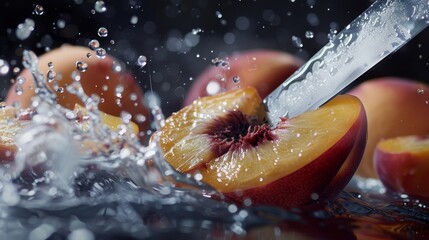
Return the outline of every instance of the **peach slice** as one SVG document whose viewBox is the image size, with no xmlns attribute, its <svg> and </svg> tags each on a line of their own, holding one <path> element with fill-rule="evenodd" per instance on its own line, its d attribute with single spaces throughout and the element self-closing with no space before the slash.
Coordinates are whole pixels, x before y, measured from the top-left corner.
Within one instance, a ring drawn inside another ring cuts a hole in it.
<svg viewBox="0 0 429 240">
<path fill-rule="evenodd" d="M 377 177 L 374 167 L 373 160 L 374 151 L 378 142 L 384 139 L 410 135 L 424 135 L 429 134 L 429 126 L 428 122 L 429 116 L 429 86 L 423 83 L 405 79 L 390 77 L 375 79 L 360 84 L 349 93 L 356 96 L 362 101 L 366 111 L 368 120 L 368 140 L 364 156 L 358 169 L 357 174 L 363 177 Z"/>
<path fill-rule="evenodd" d="M 429 136 L 425 137 L 415 136 L 407 136 L 389 139 L 382 141 L 377 145 L 374 156 L 374 162 L 376 171 L 380 179 L 387 188 L 392 191 L 406 194 L 420 198 L 429 199 Z"/>
<path fill-rule="evenodd" d="M 252 86 L 199 99 L 192 104 L 182 109 L 168 118 L 164 127 L 158 132 L 161 147 L 165 154 L 165 159 L 180 172 L 194 174 L 236 203 L 241 204 L 249 199 L 255 204 L 267 204 L 283 207 L 301 206 L 315 200 L 322 201 L 338 193 L 350 179 L 357 167 L 363 152 L 366 138 L 366 120 L 364 108 L 356 97 L 348 96 L 338 96 L 321 108 L 290 119 L 282 119 L 278 125 L 272 128 L 264 122 L 265 111 L 257 92 Z"/>
<path fill-rule="evenodd" d="M 8 106 L 6 107 L 0 108 L 0 164 L 9 162 L 13 161 L 15 154 L 16 150 L 15 139 L 16 134 L 18 134 L 28 121 L 23 120 L 21 121 L 16 120 L 17 109 L 12 107 Z"/>
<path fill-rule="evenodd" d="M 222 91 L 236 89 L 241 87 L 252 86 L 257 89 L 260 96 L 264 98 L 285 80 L 302 65 L 302 61 L 294 56 L 284 52 L 260 49 L 261 50 L 251 50 L 234 54 L 224 59 L 228 62 L 229 66 L 209 66 L 195 81 L 186 97 L 185 105 L 189 105 L 194 100 L 200 97 L 208 96 Z M 210 87 L 219 88 L 219 91 L 210 91 Z M 239 77 L 240 81 L 234 81 L 233 77 Z"/>
<path fill-rule="evenodd" d="M 28 125 L 30 121 L 27 119 L 16 118 L 17 113 L 18 109 L 8 106 L 0 109 L 0 163 L 7 163 L 13 161 L 16 151 L 15 136 L 22 131 L 24 127 Z M 122 119 L 118 117 L 104 113 L 105 112 L 100 112 L 100 121 L 104 124 L 110 129 L 117 132 L 119 124 L 122 124 Z M 77 121 L 81 128 L 84 130 L 89 127 L 85 120 L 87 117 L 87 110 L 81 106 L 76 105 L 74 111 L 78 117 Z M 134 134 L 138 134 L 139 130 L 138 126 L 134 123 L 130 121 L 130 127 Z"/>
<path fill-rule="evenodd" d="M 58 87 L 64 88 L 64 92 L 57 92 L 57 99 L 58 103 L 67 108 L 72 109 L 77 104 L 83 105 L 79 98 L 65 90 L 67 86 L 73 82 L 72 73 L 77 70 L 77 61 L 81 61 L 87 63 L 87 70 L 83 72 L 79 72 L 81 76 L 80 82 L 87 95 L 96 94 L 102 99 L 99 105 L 99 109 L 107 114 L 119 116 L 123 110 L 133 115 L 133 121 L 137 123 L 141 131 L 147 130 L 149 125 L 149 121 L 142 121 L 138 119 L 138 113 L 148 119 L 149 112 L 143 103 L 143 93 L 137 82 L 131 74 L 123 70 L 119 71 L 114 69 L 114 61 L 119 62 L 110 56 L 106 56 L 103 60 L 96 57 L 95 51 L 85 47 L 65 45 L 40 56 L 38 67 L 43 74 L 47 74 L 49 70 L 53 70 L 56 74 L 56 78 L 58 81 Z M 6 101 L 9 105 L 19 101 L 21 109 L 29 107 L 32 98 L 35 94 L 34 89 L 34 85 L 30 71 L 26 69 L 19 75 L 27 80 L 22 85 L 22 94 L 17 94 L 16 89 L 17 83 L 9 89 Z M 117 87 L 123 90 L 118 97 Z M 52 81 L 49 86 L 54 90 L 54 84 Z M 48 63 L 52 63 L 52 69 L 48 68 Z M 89 58 L 87 56 L 88 53 L 93 55 Z M 119 99 L 120 104 L 116 103 Z"/>
</svg>

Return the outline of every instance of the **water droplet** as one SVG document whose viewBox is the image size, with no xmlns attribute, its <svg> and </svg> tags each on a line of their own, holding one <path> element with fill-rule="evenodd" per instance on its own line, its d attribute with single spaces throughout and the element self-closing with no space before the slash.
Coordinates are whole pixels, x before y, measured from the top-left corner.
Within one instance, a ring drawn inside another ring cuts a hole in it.
<svg viewBox="0 0 429 240">
<path fill-rule="evenodd" d="M 47 66 L 49 67 L 47 68 L 53 68 L 53 62 L 48 62 Z"/>
<path fill-rule="evenodd" d="M 122 70 L 122 66 L 119 62 L 115 61 L 113 61 L 112 68 L 113 71 L 117 73 L 121 72 Z"/>
<path fill-rule="evenodd" d="M 56 22 L 58 28 L 62 29 L 65 28 L 66 24 L 66 21 L 62 19 L 57 20 L 57 24 Z"/>
<path fill-rule="evenodd" d="M 213 59 L 212 60 L 212 64 L 216 66 L 217 67 L 219 67 L 224 68 L 229 70 L 230 69 L 230 65 L 228 61 L 223 60 L 219 58 L 215 58 Z"/>
<path fill-rule="evenodd" d="M 206 87 L 206 92 L 210 95 L 214 95 L 219 93 L 221 89 L 220 84 L 216 81 L 211 81 L 211 83 L 210 81 Z"/>
<path fill-rule="evenodd" d="M 194 28 L 193 30 L 192 28 L 192 33 L 193 35 L 197 35 L 197 34 L 202 32 L 202 29 L 200 28 Z"/>
<path fill-rule="evenodd" d="M 145 116 L 141 114 L 137 114 L 136 116 L 135 114 L 135 119 L 137 123 L 142 123 L 146 121 L 146 117 Z"/>
<path fill-rule="evenodd" d="M 85 72 L 87 70 L 88 66 L 89 65 L 85 62 L 81 61 L 77 61 L 76 63 L 76 67 L 78 71 L 83 72 Z"/>
<path fill-rule="evenodd" d="M 216 11 L 215 14 L 217 17 L 218 18 L 220 18 L 218 19 L 222 18 L 222 13 L 218 11 Z"/>
<path fill-rule="evenodd" d="M 315 193 L 312 193 L 311 195 L 311 199 L 315 201 L 319 199 L 319 194 Z"/>
<path fill-rule="evenodd" d="M 421 95 L 425 93 L 425 90 L 421 87 L 420 86 L 417 90 L 417 93 Z"/>
<path fill-rule="evenodd" d="M 138 22 L 138 17 L 135 15 L 133 15 L 130 20 L 130 23 L 133 24 L 137 24 Z"/>
<path fill-rule="evenodd" d="M 104 59 L 106 56 L 106 50 L 103 48 L 98 48 L 94 51 L 96 51 L 96 54 L 99 59 Z"/>
<path fill-rule="evenodd" d="M 141 67 L 141 68 L 145 66 L 147 64 L 147 60 L 146 56 L 142 55 L 141 54 L 138 58 L 137 63 L 137 65 Z"/>
<path fill-rule="evenodd" d="M 97 12 L 101 13 L 106 12 L 107 8 L 106 9 L 105 2 L 103 1 L 96 1 L 94 7 Z"/>
<path fill-rule="evenodd" d="M 64 88 L 62 87 L 58 87 L 58 89 L 56 91 L 59 93 L 63 93 L 64 92 Z"/>
<path fill-rule="evenodd" d="M 34 69 L 32 68 L 37 69 L 38 59 L 36 54 L 32 51 L 24 50 L 23 55 L 23 59 L 22 63 L 25 68 Z"/>
<path fill-rule="evenodd" d="M 17 84 L 20 84 L 21 85 L 25 83 L 26 79 L 25 78 L 20 76 L 20 77 L 17 78 Z"/>
<path fill-rule="evenodd" d="M 9 71 L 10 68 L 8 62 L 4 61 L 6 60 L 0 59 L 0 76 L 6 75 Z"/>
<path fill-rule="evenodd" d="M 34 9 L 34 13 L 37 15 L 43 15 L 44 11 L 44 7 L 41 5 L 36 5 Z"/>
<path fill-rule="evenodd" d="M 233 76 L 232 80 L 233 80 L 234 83 L 239 83 L 240 81 L 240 77 L 238 76 Z"/>
<path fill-rule="evenodd" d="M 13 73 L 16 74 L 17 74 L 22 70 L 18 67 L 14 67 L 13 69 Z"/>
<path fill-rule="evenodd" d="M 296 36 L 292 36 L 292 42 L 295 47 L 302 48 L 303 46 L 303 44 L 301 38 L 300 38 Z"/>
<path fill-rule="evenodd" d="M 103 27 L 100 27 L 98 30 L 98 36 L 102 37 L 106 37 L 108 36 L 108 32 L 107 28 Z"/>
<path fill-rule="evenodd" d="M 92 56 L 92 54 L 91 53 L 87 53 L 86 57 L 87 55 L 87 58 L 91 58 Z"/>
<path fill-rule="evenodd" d="M 118 84 L 115 89 L 115 91 L 116 97 L 121 98 L 122 96 L 123 91 L 124 93 L 124 86 L 120 84 Z"/>
<path fill-rule="evenodd" d="M 17 84 L 15 87 L 15 91 L 17 95 L 22 95 L 24 91 L 22 85 L 21 84 Z"/>
<path fill-rule="evenodd" d="M 47 74 L 47 78 L 48 82 L 52 82 L 56 76 L 56 72 L 51 69 L 49 70 L 48 70 Z"/>
<path fill-rule="evenodd" d="M 305 33 L 305 37 L 309 39 L 312 39 L 314 37 L 314 33 L 311 31 L 306 31 Z"/>
<path fill-rule="evenodd" d="M 81 79 L 81 77 L 79 71 L 73 71 L 71 75 L 72 79 L 75 81 L 80 81 Z"/>
<path fill-rule="evenodd" d="M 27 39 L 30 35 L 33 30 L 34 30 L 35 24 L 34 20 L 28 18 L 26 19 L 25 19 L 24 23 L 19 24 L 15 32 L 18 39 L 23 40 Z"/>
<path fill-rule="evenodd" d="M 100 44 L 98 40 L 93 39 L 93 40 L 90 41 L 88 45 L 88 46 L 91 50 L 95 50 L 100 47 Z"/>
</svg>

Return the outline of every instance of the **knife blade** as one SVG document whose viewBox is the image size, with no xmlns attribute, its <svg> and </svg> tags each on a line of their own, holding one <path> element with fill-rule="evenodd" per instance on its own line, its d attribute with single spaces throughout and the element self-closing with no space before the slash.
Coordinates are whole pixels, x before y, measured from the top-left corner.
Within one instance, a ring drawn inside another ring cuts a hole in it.
<svg viewBox="0 0 429 240">
<path fill-rule="evenodd" d="M 263 100 L 267 109 L 269 121 L 272 126 L 276 126 L 282 116 L 289 118 L 319 107 L 337 94 L 364 73 L 390 54 L 396 51 L 425 28 L 429 23 L 429 0 L 378 0 L 368 8 L 332 39 L 308 61 L 276 89 Z"/>
</svg>

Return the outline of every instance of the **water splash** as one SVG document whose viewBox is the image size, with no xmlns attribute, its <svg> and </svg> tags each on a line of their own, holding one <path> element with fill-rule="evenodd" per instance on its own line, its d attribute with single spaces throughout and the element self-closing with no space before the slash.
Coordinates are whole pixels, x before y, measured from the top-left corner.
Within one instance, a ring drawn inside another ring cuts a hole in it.
<svg viewBox="0 0 429 240">
<path fill-rule="evenodd" d="M 128 237 L 141 239 L 176 238 L 196 239 L 209 238 L 219 239 L 266 236 L 276 238 L 286 237 L 299 234 L 310 239 L 333 238 L 355 236 L 354 228 L 347 226 L 367 226 L 368 216 L 374 216 L 372 224 L 397 224 L 398 217 L 406 221 L 408 232 L 388 228 L 381 232 L 376 228 L 369 229 L 370 233 L 401 237 L 414 231 L 413 237 L 420 238 L 429 232 L 424 223 L 429 220 L 429 211 L 426 203 L 406 197 L 386 195 L 385 190 L 378 181 L 354 179 L 345 191 L 326 205 L 319 205 L 309 209 L 295 209 L 285 210 L 265 206 L 241 208 L 233 204 L 212 200 L 212 196 L 222 199 L 214 190 L 201 182 L 201 175 L 179 174 L 165 161 L 158 145 L 157 135 L 153 135 L 151 143 L 146 146 L 141 144 L 130 126 L 130 113 L 121 113 L 122 122 L 115 131 L 100 123 L 99 97 L 86 95 L 80 83 L 79 71 L 75 71 L 74 82 L 68 86 L 67 90 L 81 99 L 84 105 L 73 110 L 65 109 L 56 103 L 55 93 L 47 88 L 47 81 L 37 68 L 37 58 L 32 51 L 24 51 L 23 64 L 33 73 L 37 95 L 34 99 L 27 127 L 17 136 L 16 143 L 18 147 L 15 163 L 0 169 L 1 180 L 0 185 L 0 228 L 9 237 L 15 239 L 37 238 L 55 236 L 66 236 L 70 239 Z M 159 129 L 164 126 L 165 118 L 159 105 L 161 100 L 154 94 L 146 94 L 145 102 L 151 110 L 154 128 Z"/>
</svg>

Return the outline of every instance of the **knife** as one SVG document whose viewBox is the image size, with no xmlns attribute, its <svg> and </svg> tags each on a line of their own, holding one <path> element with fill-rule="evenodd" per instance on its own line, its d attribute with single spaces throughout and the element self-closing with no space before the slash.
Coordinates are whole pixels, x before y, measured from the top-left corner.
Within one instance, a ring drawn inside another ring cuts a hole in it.
<svg viewBox="0 0 429 240">
<path fill-rule="evenodd" d="M 304 112 L 318 108 L 337 94 L 364 73 L 390 54 L 396 51 L 425 28 L 429 23 L 429 0 L 379 0 L 374 3 L 332 39 L 307 62 L 263 100 L 268 112 L 268 119 L 272 126 L 276 126 L 281 117 L 291 118 Z"/>
</svg>

